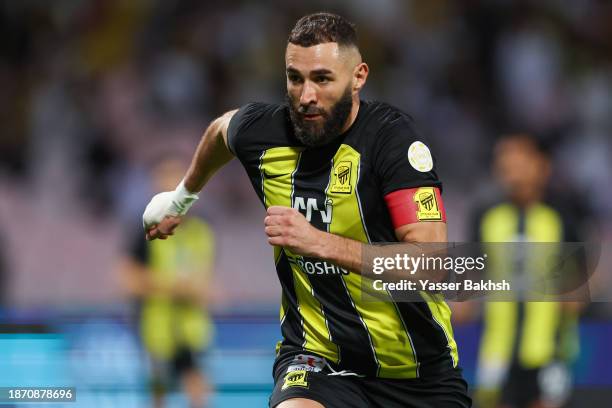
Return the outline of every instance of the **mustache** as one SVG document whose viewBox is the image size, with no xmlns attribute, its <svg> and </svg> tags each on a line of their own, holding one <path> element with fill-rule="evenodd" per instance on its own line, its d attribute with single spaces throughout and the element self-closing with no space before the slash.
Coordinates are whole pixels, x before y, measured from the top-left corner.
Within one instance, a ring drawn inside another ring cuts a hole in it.
<svg viewBox="0 0 612 408">
<path fill-rule="evenodd" d="M 296 109 L 299 114 L 306 115 L 313 115 L 317 114 L 321 115 L 325 115 L 325 110 L 321 108 L 319 108 L 314 105 L 298 105 L 297 109 Z"/>
</svg>

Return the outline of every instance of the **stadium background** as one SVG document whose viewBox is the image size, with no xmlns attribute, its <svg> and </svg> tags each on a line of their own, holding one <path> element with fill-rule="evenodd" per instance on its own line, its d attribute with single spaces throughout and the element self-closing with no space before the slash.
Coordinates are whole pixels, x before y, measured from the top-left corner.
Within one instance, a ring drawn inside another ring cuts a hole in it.
<svg viewBox="0 0 612 408">
<path fill-rule="evenodd" d="M 252 100 L 277 101 L 283 98 L 285 85 L 283 53 L 288 32 L 300 15 L 319 10 L 339 12 L 357 23 L 363 55 L 372 69 L 363 97 L 389 101 L 413 115 L 437 152 L 452 240 L 467 240 L 470 209 L 495 192 L 489 166 L 492 146 L 501 132 L 517 129 L 535 133 L 553 149 L 556 187 L 585 204 L 586 225 L 598 225 L 601 236 L 609 241 L 612 229 L 612 3 L 597 0 L 487 1 L 407 1 L 395 0 L 220 2 L 188 0 L 105 0 L 69 1 L 8 0 L 0 2 L 0 229 L 2 269 L 0 327 L 0 386 L 71 385 L 78 387 L 78 402 L 69 407 L 146 406 L 146 365 L 129 320 L 129 306 L 118 287 L 116 266 L 151 194 L 149 165 L 168 151 L 189 156 L 208 122 L 218 114 Z M 280 291 L 262 228 L 263 211 L 239 163 L 231 163 L 206 187 L 195 211 L 209 221 L 217 236 L 214 314 L 217 326 L 214 344 L 204 363 L 217 387 L 213 407 L 265 406 L 271 385 L 271 363 L 278 334 L 277 314 Z M 596 407 L 612 394 L 612 306 L 606 302 L 589 305 L 581 324 L 581 353 L 574 369 L 578 391 L 575 406 Z M 455 326 L 466 377 L 473 382 L 480 324 L 476 323 Z M 185 401 L 174 393 L 170 402 L 178 406 Z"/>
</svg>

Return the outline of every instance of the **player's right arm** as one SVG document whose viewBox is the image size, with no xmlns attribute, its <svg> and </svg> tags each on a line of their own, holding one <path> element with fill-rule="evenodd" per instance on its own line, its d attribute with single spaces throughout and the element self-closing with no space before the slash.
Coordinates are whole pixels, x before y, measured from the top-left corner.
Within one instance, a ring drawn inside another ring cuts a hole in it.
<svg viewBox="0 0 612 408">
<path fill-rule="evenodd" d="M 166 239 L 181 222 L 181 218 L 198 198 L 198 194 L 216 171 L 226 164 L 234 157 L 228 146 L 228 131 L 230 120 L 238 110 L 232 110 L 212 121 L 204 133 L 198 145 L 189 168 L 184 178 L 174 191 L 160 193 L 153 197 L 147 206 L 143 215 L 143 223 L 147 240 Z"/>
<path fill-rule="evenodd" d="M 228 131 L 230 120 L 238 110 L 233 110 L 226 113 L 213 121 L 205 132 L 197 148 L 189 168 L 183 181 L 186 189 L 191 192 L 197 193 L 201 190 L 215 172 L 230 161 L 234 157 L 228 146 Z"/>
</svg>

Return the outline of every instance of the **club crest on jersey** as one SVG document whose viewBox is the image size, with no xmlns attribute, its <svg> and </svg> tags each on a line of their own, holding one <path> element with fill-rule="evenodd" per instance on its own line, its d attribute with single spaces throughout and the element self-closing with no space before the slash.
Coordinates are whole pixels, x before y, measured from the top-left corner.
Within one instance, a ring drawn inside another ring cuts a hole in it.
<svg viewBox="0 0 612 408">
<path fill-rule="evenodd" d="M 352 191 L 351 181 L 352 171 L 352 163 L 349 161 L 341 161 L 337 163 L 334 169 L 334 180 L 330 190 L 331 193 L 337 193 L 350 194 Z"/>
<path fill-rule="evenodd" d="M 284 378 L 284 382 L 282 388 L 284 390 L 290 387 L 296 387 L 296 386 L 308 388 L 307 375 L 307 370 L 296 370 L 287 373 Z"/>
<path fill-rule="evenodd" d="M 438 221 L 442 219 L 442 215 L 438 203 L 436 196 L 434 187 L 420 187 L 415 193 L 413 198 L 417 206 L 417 217 L 419 221 Z"/>
</svg>

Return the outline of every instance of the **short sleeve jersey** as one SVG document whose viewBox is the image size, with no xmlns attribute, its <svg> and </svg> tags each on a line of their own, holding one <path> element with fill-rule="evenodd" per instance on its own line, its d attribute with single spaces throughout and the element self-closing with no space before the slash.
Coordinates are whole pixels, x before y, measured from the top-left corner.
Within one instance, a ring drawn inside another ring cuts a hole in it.
<svg viewBox="0 0 612 408">
<path fill-rule="evenodd" d="M 306 148 L 294 135 L 287 105 L 279 104 L 250 103 L 239 109 L 230 122 L 228 132 L 228 146 L 244 166 L 254 188 L 265 207 L 280 205 L 298 209 L 312 225 L 324 231 L 367 243 L 397 241 L 384 196 L 400 189 L 442 187 L 435 170 L 435 161 L 424 139 L 416 131 L 412 120 L 408 115 L 389 105 L 379 102 L 361 101 L 357 117 L 348 130 L 324 146 Z M 440 372 L 456 366 L 458 357 L 450 323 L 450 312 L 445 302 L 439 298 L 417 303 L 383 302 L 363 302 L 360 291 L 361 276 L 319 259 L 299 256 L 284 248 L 275 247 L 274 258 L 282 289 L 282 301 L 280 315 L 283 339 L 278 346 L 278 358 L 306 351 L 320 356 L 339 369 L 367 376 L 387 378 L 415 378 Z"/>
</svg>

